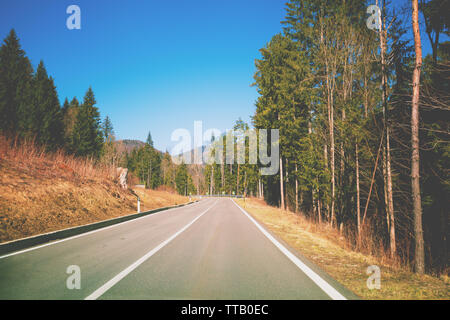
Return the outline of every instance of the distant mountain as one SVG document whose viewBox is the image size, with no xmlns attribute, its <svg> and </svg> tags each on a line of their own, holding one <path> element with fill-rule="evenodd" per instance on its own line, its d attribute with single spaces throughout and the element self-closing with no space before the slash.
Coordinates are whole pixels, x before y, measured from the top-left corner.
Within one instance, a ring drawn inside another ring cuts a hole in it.
<svg viewBox="0 0 450 320">
<path fill-rule="evenodd" d="M 139 140 L 135 140 L 125 139 L 123 140 L 117 140 L 115 143 L 118 151 L 121 152 L 125 152 L 130 153 L 135 149 L 139 148 L 145 145 L 145 143 Z"/>
<path fill-rule="evenodd" d="M 188 159 L 190 155 L 191 163 L 192 165 L 194 162 L 195 156 L 194 158 L 195 153 L 195 149 L 193 149 L 189 151 L 181 154 L 176 155 L 172 155 L 172 160 L 176 163 L 186 162 L 185 159 Z M 197 148 L 198 153 L 200 157 L 201 160 L 202 158 L 202 165 L 203 163 L 204 165 L 202 156 L 205 151 L 205 150 L 209 150 L 210 146 L 208 144 L 207 146 L 203 145 L 203 146 Z"/>
</svg>

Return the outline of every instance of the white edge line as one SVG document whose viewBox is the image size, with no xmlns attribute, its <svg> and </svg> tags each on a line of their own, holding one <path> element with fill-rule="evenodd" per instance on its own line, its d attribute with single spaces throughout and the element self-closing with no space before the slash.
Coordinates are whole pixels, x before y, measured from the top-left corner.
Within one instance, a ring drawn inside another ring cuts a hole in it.
<svg viewBox="0 0 450 320">
<path fill-rule="evenodd" d="M 217 199 L 211 206 L 200 214 L 194 219 L 189 223 L 170 237 L 151 250 L 139 259 L 122 271 L 91 294 L 84 299 L 86 300 L 95 300 L 116 284 L 148 259 L 169 243 L 174 239 L 180 234 L 188 228 L 207 212 L 216 204 Z"/>
<path fill-rule="evenodd" d="M 175 207 L 176 208 L 171 208 L 147 215 L 115 224 L 94 230 L 66 238 L 57 241 L 53 241 L 26 249 L 18 251 L 1 256 L 0 255 L 0 259 L 3 259 L 12 256 L 35 250 L 48 246 L 56 244 L 81 237 L 112 228 L 116 227 L 120 225 L 135 221 L 139 219 L 146 218 L 170 211 L 178 209 L 198 203 L 201 201 L 195 202 L 187 205 Z M 69 230 L 77 227 L 71 227 L 73 228 L 64 229 L 48 233 L 49 234 L 55 233 L 61 231 Z M 76 226 L 81 227 L 86 225 Z M 108 220 L 98 221 L 101 222 Z M 46 233 L 41 235 L 47 235 Z M 116 217 L 119 218 L 121 217 Z M 112 218 L 115 219 L 117 218 Z M 112 219 L 107 219 L 110 220 Z M 14 240 L 17 241 L 19 240 Z"/>
<path fill-rule="evenodd" d="M 236 206 L 249 218 L 268 239 L 284 254 L 315 283 L 329 296 L 334 300 L 348 300 L 334 288 L 329 284 L 310 268 L 306 265 L 297 257 L 293 254 L 260 225 L 255 219 L 242 208 L 232 199 L 231 199 Z"/>
</svg>

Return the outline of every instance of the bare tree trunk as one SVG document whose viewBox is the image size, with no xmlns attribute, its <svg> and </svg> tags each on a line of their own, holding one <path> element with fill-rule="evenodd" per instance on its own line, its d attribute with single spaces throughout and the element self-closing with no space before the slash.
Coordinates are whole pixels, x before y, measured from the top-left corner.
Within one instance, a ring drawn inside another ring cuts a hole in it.
<svg viewBox="0 0 450 320">
<path fill-rule="evenodd" d="M 391 163 L 390 150 L 390 127 L 387 102 L 387 86 L 386 63 L 385 59 L 386 51 L 386 32 L 384 16 L 380 16 L 380 47 L 382 71 L 382 87 L 383 91 L 382 98 L 384 118 L 385 133 L 386 143 L 385 148 L 383 170 L 385 183 L 385 200 L 387 204 L 386 210 L 390 237 L 390 252 L 392 259 L 396 254 L 395 220 L 392 185 Z M 385 14 L 385 0 L 383 0 L 383 4 L 382 13 Z"/>
<path fill-rule="evenodd" d="M 340 163 L 340 187 L 342 188 L 344 183 L 343 182 L 344 177 L 345 163 L 344 161 L 345 157 L 344 142 L 342 141 L 340 145 L 340 158 L 341 156 Z M 345 122 L 346 117 L 345 110 L 342 110 L 342 122 Z"/>
<path fill-rule="evenodd" d="M 258 198 L 261 198 L 261 181 L 259 177 L 258 179 L 258 190 L 257 188 L 258 194 Z"/>
<path fill-rule="evenodd" d="M 325 167 L 328 171 L 328 147 L 326 141 L 324 144 L 324 151 Z M 331 221 L 329 205 L 328 201 L 326 201 L 326 212 L 329 224 Z"/>
<path fill-rule="evenodd" d="M 264 185 L 262 181 L 261 183 L 261 193 L 263 199 L 264 197 Z"/>
<path fill-rule="evenodd" d="M 344 208 L 344 196 L 343 192 L 344 188 L 344 183 L 345 163 L 345 159 L 344 140 L 343 142 L 344 138 L 343 136 L 340 145 L 340 158 L 341 156 L 340 162 L 339 183 L 339 190 L 340 188 L 339 197 L 339 204 L 340 212 L 343 212 Z M 342 112 L 342 121 L 344 124 L 346 117 L 345 109 L 343 109 Z M 346 97 L 343 98 L 346 99 Z"/>
<path fill-rule="evenodd" d="M 212 164 L 211 171 L 210 187 L 210 195 L 214 194 L 213 193 L 213 186 L 214 178 L 213 180 L 214 172 L 214 167 Z"/>
<path fill-rule="evenodd" d="M 289 205 L 289 201 L 288 197 L 287 190 L 289 184 L 288 167 L 289 169 L 288 160 L 287 158 L 285 159 L 284 168 L 285 175 L 284 182 L 286 184 L 283 189 L 284 189 L 284 196 L 285 206 L 285 210 L 290 210 Z"/>
<path fill-rule="evenodd" d="M 366 63 L 364 66 L 364 102 L 365 100 L 364 107 L 364 114 L 366 119 L 368 116 L 368 105 L 369 107 L 368 96 L 369 92 L 368 87 L 367 75 L 366 68 Z"/>
<path fill-rule="evenodd" d="M 224 153 L 222 150 L 222 155 L 221 172 L 221 185 L 223 191 L 225 187 L 225 162 Z"/>
<path fill-rule="evenodd" d="M 318 219 L 320 225 L 322 223 L 321 218 L 321 206 L 320 197 L 317 201 L 318 215 Z"/>
<path fill-rule="evenodd" d="M 244 197 L 246 197 L 247 193 L 247 171 L 245 171 L 244 174 Z"/>
<path fill-rule="evenodd" d="M 358 246 L 360 245 L 361 241 L 361 223 L 360 202 L 360 190 L 359 169 L 359 162 L 358 147 L 358 143 L 356 143 L 355 146 L 355 157 L 356 175 L 356 179 L 357 205 L 357 220 L 358 240 Z"/>
<path fill-rule="evenodd" d="M 298 199 L 298 175 L 297 177 L 298 170 L 298 166 L 296 162 L 295 167 L 295 210 L 294 210 L 296 214 L 298 210 L 298 204 L 299 206 Z"/>
<path fill-rule="evenodd" d="M 334 180 L 334 126 L 332 122 L 334 119 L 332 98 L 333 94 L 331 87 L 330 73 L 328 59 L 327 48 L 324 44 L 324 28 L 322 18 L 322 7 L 319 14 L 320 28 L 320 43 L 324 51 L 325 63 L 326 71 L 325 69 L 326 77 L 326 87 L 328 118 L 329 125 L 330 143 L 330 152 L 332 155 L 329 162 L 332 162 L 331 169 L 331 180 L 330 182 L 332 186 L 331 207 L 332 205 L 331 214 L 330 218 L 330 210 L 328 200 L 327 203 L 327 208 L 328 222 L 332 225 L 334 218 L 334 189 L 335 185 Z M 325 154 L 326 170 L 328 167 L 327 143 L 325 141 L 324 152 Z"/>
<path fill-rule="evenodd" d="M 335 216 L 335 155 L 334 132 L 334 117 L 333 98 L 331 93 L 331 102 L 329 106 L 329 123 L 330 145 L 330 157 L 331 179 L 331 220 L 330 222 L 332 227 L 334 225 L 336 217 Z"/>
<path fill-rule="evenodd" d="M 318 207 L 316 209 L 316 190 L 314 186 L 312 188 L 312 197 L 313 211 L 313 215 L 317 209 L 317 213 L 319 217 L 319 222 L 320 220 L 320 211 Z M 312 133 L 312 124 L 310 119 L 308 122 L 308 135 L 310 136 Z M 309 112 L 311 118 L 311 106 Z M 310 142 L 311 143 L 311 147 L 312 147 L 312 143 Z M 317 185 L 318 187 L 318 182 Z"/>
<path fill-rule="evenodd" d="M 230 194 L 232 194 L 232 188 L 233 190 L 232 181 L 232 174 L 233 176 L 232 168 L 232 164 L 230 164 Z"/>
<path fill-rule="evenodd" d="M 419 138 L 419 109 L 420 87 L 420 77 L 422 62 L 422 53 L 419 23 L 418 0 L 412 0 L 412 6 L 413 10 L 412 17 L 413 30 L 414 34 L 415 53 L 416 57 L 415 62 L 415 66 L 413 74 L 413 94 L 412 101 L 411 124 L 411 138 L 412 146 L 411 169 L 412 197 L 413 201 L 414 221 L 415 243 L 415 271 L 420 274 L 425 273 L 424 249 L 424 245 L 422 221 L 422 213 L 420 187 L 420 175 Z"/>
<path fill-rule="evenodd" d="M 237 183 L 236 190 L 236 194 L 239 194 L 239 182 L 240 170 L 240 166 L 238 163 L 237 172 Z"/>
<path fill-rule="evenodd" d="M 389 126 L 386 133 L 387 155 L 387 166 L 388 200 L 389 210 L 390 232 L 390 253 L 392 259 L 396 256 L 396 243 L 395 220 L 395 215 L 393 203 L 392 179 L 391 168 L 390 146 L 389 137 Z"/>
<path fill-rule="evenodd" d="M 280 158 L 280 193 L 280 197 L 281 207 L 284 211 L 285 210 L 285 206 L 284 191 L 283 174 L 283 163 L 281 155 Z"/>
</svg>

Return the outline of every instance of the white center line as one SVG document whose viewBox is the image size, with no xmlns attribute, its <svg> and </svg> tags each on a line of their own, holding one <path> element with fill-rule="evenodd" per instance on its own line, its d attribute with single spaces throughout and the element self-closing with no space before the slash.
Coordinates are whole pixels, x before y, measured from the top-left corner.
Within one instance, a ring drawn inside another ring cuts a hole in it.
<svg viewBox="0 0 450 320">
<path fill-rule="evenodd" d="M 211 206 L 200 214 L 193 220 L 181 229 L 166 240 L 161 243 L 156 247 L 147 253 L 139 259 L 122 271 L 91 294 L 84 300 L 95 300 L 116 284 L 148 259 L 169 243 L 194 223 L 202 216 L 210 210 L 217 202 L 217 199 Z"/>
<path fill-rule="evenodd" d="M 334 300 L 348 300 L 334 288 L 329 284 L 310 268 L 306 265 L 297 257 L 293 254 L 260 225 L 258 222 L 243 209 L 233 200 L 232 200 L 235 205 L 249 218 L 266 237 L 304 273 L 318 286 L 329 296 Z"/>
</svg>

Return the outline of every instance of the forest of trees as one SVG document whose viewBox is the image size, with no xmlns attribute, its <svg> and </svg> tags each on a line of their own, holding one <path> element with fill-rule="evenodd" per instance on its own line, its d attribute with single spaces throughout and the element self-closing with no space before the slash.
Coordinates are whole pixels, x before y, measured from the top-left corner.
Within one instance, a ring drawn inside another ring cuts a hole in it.
<svg viewBox="0 0 450 320">
<path fill-rule="evenodd" d="M 167 151 L 163 153 L 154 148 L 150 131 L 149 133 L 146 142 L 142 147 L 133 149 L 130 154 L 126 153 L 123 160 L 123 166 L 127 167 L 139 180 L 146 188 L 155 189 L 161 186 L 165 186 L 176 191 L 181 195 L 188 195 L 196 193 L 191 175 L 186 164 L 182 163 L 178 165 L 173 162 L 172 157 Z"/>
<path fill-rule="evenodd" d="M 156 188 L 162 185 L 166 185 L 184 195 L 194 192 L 191 175 L 187 172 L 186 165 L 177 166 L 172 162 L 172 158 L 167 152 L 163 154 L 154 148 L 150 132 L 146 144 L 142 147 L 133 149 L 130 154 L 118 151 L 111 119 L 107 115 L 102 122 L 93 90 L 89 86 L 81 104 L 75 96 L 69 103 L 67 97 L 61 107 L 53 78 L 48 75 L 42 60 L 35 72 L 29 59 L 21 47 L 16 32 L 12 29 L 0 47 L 0 134 L 10 137 L 19 143 L 25 139 L 31 139 L 38 145 L 44 146 L 48 152 L 63 150 L 68 154 L 90 158 L 101 164 L 111 165 L 115 167 L 128 167 L 131 173 L 148 188 Z"/>
<path fill-rule="evenodd" d="M 35 143 L 46 147 L 48 151 L 55 151 L 59 149 L 63 149 L 70 153 L 78 156 L 91 157 L 98 159 L 102 153 L 105 139 L 104 135 L 105 129 L 102 124 L 92 88 L 88 89 L 81 104 L 75 97 L 69 104 L 67 98 L 61 108 L 53 78 L 47 74 L 43 61 L 40 62 L 35 72 L 30 61 L 21 47 L 16 32 L 12 29 L 0 48 L 0 130 L 2 134 L 23 139 L 33 139 Z M 113 130 L 109 118 L 105 119 L 111 128 L 106 130 Z"/>
<path fill-rule="evenodd" d="M 207 165 L 205 171 L 206 190 L 211 193 L 236 193 L 263 197 L 268 203 L 300 213 L 319 223 L 327 223 L 341 231 L 354 245 L 355 249 L 368 250 L 375 254 L 383 254 L 404 264 L 414 266 L 417 272 L 422 273 L 426 270 L 433 273 L 448 272 L 448 248 L 450 181 L 448 174 L 450 165 L 449 111 L 450 42 L 438 42 L 443 33 L 449 35 L 449 1 L 442 0 L 420 1 L 416 9 L 409 4 L 404 8 L 395 7 L 383 0 L 377 2 L 381 10 L 380 31 L 366 27 L 368 2 L 359 0 L 292 0 L 287 3 L 285 19 L 281 29 L 261 51 L 261 58 L 256 61 L 255 85 L 259 94 L 253 119 L 254 128 L 276 128 L 280 130 L 280 172 L 273 176 L 260 176 L 256 165 Z M 431 45 L 433 51 L 422 60 L 420 39 L 415 31 L 419 28 L 419 9 L 424 19 L 422 25 Z M 246 129 L 248 125 L 238 120 L 235 129 Z M 408 39 L 408 31 L 415 35 L 414 39 Z"/>
<path fill-rule="evenodd" d="M 234 148 L 233 152 L 235 160 L 228 164 L 226 158 L 227 150 L 227 146 L 231 145 L 226 140 L 231 138 L 226 133 L 217 138 L 213 136 L 211 141 L 209 153 L 212 158 L 219 160 L 206 165 L 203 173 L 204 177 L 204 182 L 200 188 L 205 193 L 213 195 L 218 194 L 253 196 L 261 196 L 260 190 L 262 181 L 258 166 L 249 163 L 249 137 L 244 134 L 250 129 L 249 125 L 239 118 L 233 127 L 233 135 L 231 144 Z M 245 147 L 245 163 L 241 164 L 236 161 L 239 149 Z M 219 155 L 220 150 L 223 152 Z"/>
</svg>

